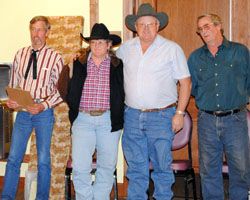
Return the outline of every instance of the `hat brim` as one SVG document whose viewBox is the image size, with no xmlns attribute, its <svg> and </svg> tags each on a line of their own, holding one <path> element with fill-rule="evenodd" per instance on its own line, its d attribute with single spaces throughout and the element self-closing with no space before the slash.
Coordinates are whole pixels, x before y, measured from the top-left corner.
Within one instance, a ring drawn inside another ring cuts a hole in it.
<svg viewBox="0 0 250 200">
<path fill-rule="evenodd" d="M 169 17 L 168 16 L 166 13 L 161 12 L 159 13 L 158 13 L 150 15 L 149 14 L 143 15 L 137 16 L 139 15 L 128 15 L 125 19 L 125 23 L 128 29 L 134 32 L 136 32 L 135 23 L 138 18 L 145 16 L 152 16 L 158 19 L 159 23 L 160 23 L 159 30 L 162 30 L 166 25 L 167 27 Z"/>
<path fill-rule="evenodd" d="M 108 40 L 112 41 L 112 46 L 116 46 L 120 44 L 121 42 L 121 37 L 118 37 L 120 36 L 114 34 L 110 34 L 109 37 L 105 38 L 96 36 L 86 37 L 83 36 L 81 32 L 80 34 L 82 39 L 86 41 L 88 44 L 90 40 L 96 40 L 101 39 Z"/>
</svg>

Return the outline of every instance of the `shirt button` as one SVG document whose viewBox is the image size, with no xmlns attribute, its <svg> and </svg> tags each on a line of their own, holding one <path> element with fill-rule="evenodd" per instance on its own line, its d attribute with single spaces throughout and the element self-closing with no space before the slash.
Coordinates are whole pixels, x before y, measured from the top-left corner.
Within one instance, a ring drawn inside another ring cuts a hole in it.
<svg viewBox="0 0 250 200">
<path fill-rule="evenodd" d="M 219 95 L 217 92 L 216 96 L 218 97 Z"/>
<path fill-rule="evenodd" d="M 219 74 L 216 73 L 213 75 L 217 76 Z"/>
<path fill-rule="evenodd" d="M 215 66 L 217 66 L 217 63 L 215 63 Z"/>
<path fill-rule="evenodd" d="M 217 103 L 217 107 L 220 107 L 219 103 L 218 105 Z"/>
<path fill-rule="evenodd" d="M 215 86 L 218 86 L 218 83 L 216 83 Z"/>
</svg>

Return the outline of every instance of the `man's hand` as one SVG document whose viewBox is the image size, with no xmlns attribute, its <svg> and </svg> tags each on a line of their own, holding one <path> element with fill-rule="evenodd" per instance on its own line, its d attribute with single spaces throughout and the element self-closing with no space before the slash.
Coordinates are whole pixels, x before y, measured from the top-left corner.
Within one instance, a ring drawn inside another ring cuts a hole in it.
<svg viewBox="0 0 250 200">
<path fill-rule="evenodd" d="M 34 115 L 39 113 L 43 111 L 45 109 L 44 105 L 40 103 L 41 104 L 36 104 L 38 103 L 34 104 L 31 106 L 27 106 L 27 108 L 26 108 L 28 112 Z"/>
<path fill-rule="evenodd" d="M 184 125 L 184 115 L 180 114 L 175 114 L 172 120 L 172 131 L 176 133 L 182 129 Z"/>
<path fill-rule="evenodd" d="M 79 52 L 72 54 L 70 58 L 70 63 L 72 63 L 80 57 L 81 53 Z"/>
<path fill-rule="evenodd" d="M 6 104 L 9 108 L 14 109 L 18 108 L 20 106 L 16 101 L 9 99 L 8 99 L 6 103 Z"/>
</svg>

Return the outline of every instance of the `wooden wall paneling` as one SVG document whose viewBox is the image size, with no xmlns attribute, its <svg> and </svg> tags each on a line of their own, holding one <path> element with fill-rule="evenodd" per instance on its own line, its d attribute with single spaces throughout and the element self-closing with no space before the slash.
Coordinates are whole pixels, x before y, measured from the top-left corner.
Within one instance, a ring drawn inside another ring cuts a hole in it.
<svg viewBox="0 0 250 200">
<path fill-rule="evenodd" d="M 219 0 L 221 1 L 215 0 L 211 0 L 207 1 L 205 0 L 206 9 L 205 12 L 208 13 L 213 13 L 219 15 L 221 18 L 223 23 L 222 25 L 224 30 L 224 34 L 228 39 L 229 37 L 229 15 L 230 17 L 229 10 L 230 9 L 229 6 L 230 0 Z"/>
<path fill-rule="evenodd" d="M 232 40 L 244 44 L 250 48 L 250 0 L 243 0 L 239 1 L 237 0 L 233 0 L 232 3 Z"/>
<path fill-rule="evenodd" d="M 125 24 L 125 18 L 128 14 L 132 14 L 134 9 L 135 1 L 136 0 L 123 0 L 123 42 L 127 40 L 132 38 L 133 36 L 133 32 L 128 29 L 127 28 Z"/>
<path fill-rule="evenodd" d="M 153 6 L 152 7 L 156 8 L 157 0 L 137 0 L 139 6 L 140 5 L 143 3 L 149 3 Z"/>
<path fill-rule="evenodd" d="M 177 42 L 183 49 L 187 57 L 189 56 L 192 51 L 202 45 L 202 41 L 196 33 L 196 28 L 197 30 L 196 23 L 197 17 L 203 14 L 208 13 L 215 13 L 221 15 L 224 22 L 225 33 L 227 37 L 229 32 L 228 30 L 229 24 L 228 26 L 229 16 L 229 5 L 228 0 L 222 0 L 218 2 L 215 0 L 206 1 L 206 0 L 162 0 L 157 0 L 157 10 L 165 12 L 169 15 L 169 23 L 166 28 L 161 31 L 160 34 L 169 39 Z M 221 4 L 224 5 L 222 8 Z"/>
<path fill-rule="evenodd" d="M 94 24 L 99 22 L 99 0 L 90 0 L 90 30 L 91 30 Z"/>
</svg>

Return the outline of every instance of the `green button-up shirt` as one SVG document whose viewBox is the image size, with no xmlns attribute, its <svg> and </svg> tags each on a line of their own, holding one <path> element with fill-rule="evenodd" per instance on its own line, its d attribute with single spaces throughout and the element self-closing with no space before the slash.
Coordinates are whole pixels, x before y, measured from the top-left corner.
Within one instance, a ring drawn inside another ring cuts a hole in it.
<svg viewBox="0 0 250 200">
<path fill-rule="evenodd" d="M 215 56 L 215 57 L 211 54 L 206 45 L 194 51 L 190 56 L 188 63 L 192 81 L 192 95 L 195 97 L 196 103 L 199 109 L 212 111 L 236 109 L 245 106 L 249 102 L 250 90 L 250 58 L 249 49 L 245 46 L 239 43 L 231 42 L 224 38 L 223 42 Z"/>
</svg>

